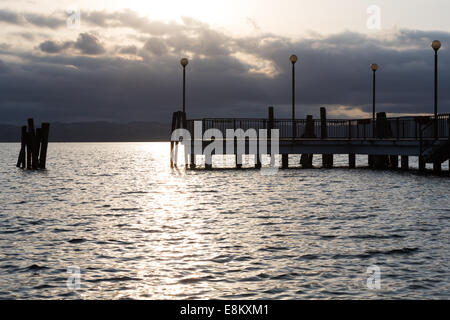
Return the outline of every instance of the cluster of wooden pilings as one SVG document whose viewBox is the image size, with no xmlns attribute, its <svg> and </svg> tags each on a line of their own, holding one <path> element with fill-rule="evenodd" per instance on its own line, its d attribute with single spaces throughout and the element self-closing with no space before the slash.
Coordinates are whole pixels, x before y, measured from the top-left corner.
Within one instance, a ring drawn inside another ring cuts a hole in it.
<svg viewBox="0 0 450 320">
<path fill-rule="evenodd" d="M 28 126 L 22 126 L 21 131 L 21 147 L 17 163 L 17 167 L 36 170 L 39 169 L 46 169 L 46 160 L 48 144 L 49 130 L 49 123 L 42 123 L 42 127 L 35 129 L 34 124 L 34 120 L 30 118 L 28 121 Z"/>
</svg>

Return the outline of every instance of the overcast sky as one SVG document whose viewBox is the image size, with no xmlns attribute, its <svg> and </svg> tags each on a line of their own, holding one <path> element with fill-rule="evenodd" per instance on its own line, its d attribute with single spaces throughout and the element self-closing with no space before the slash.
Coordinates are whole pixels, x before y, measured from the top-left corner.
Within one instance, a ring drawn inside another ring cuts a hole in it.
<svg viewBox="0 0 450 320">
<path fill-rule="evenodd" d="M 395 115 L 433 112 L 433 51 L 430 47 L 431 40 L 440 39 L 443 45 L 439 53 L 440 86 L 439 107 L 440 112 L 450 112 L 450 59 L 447 47 L 450 42 L 450 1 L 366 1 L 348 0 L 296 1 L 292 0 L 164 1 L 98 1 L 1 0 L 0 5 L 0 123 L 20 123 L 32 115 L 39 121 L 147 121 L 170 122 L 172 112 L 181 109 L 181 57 L 188 57 L 187 76 L 187 109 L 189 118 L 215 117 L 265 117 L 269 105 L 275 106 L 276 117 L 290 117 L 291 75 L 289 56 L 294 53 L 299 57 L 296 67 L 297 116 L 318 115 L 320 106 L 328 107 L 330 117 L 367 117 L 371 111 L 371 63 L 377 63 L 377 109 Z M 71 12 L 79 8 L 80 20 Z"/>
</svg>

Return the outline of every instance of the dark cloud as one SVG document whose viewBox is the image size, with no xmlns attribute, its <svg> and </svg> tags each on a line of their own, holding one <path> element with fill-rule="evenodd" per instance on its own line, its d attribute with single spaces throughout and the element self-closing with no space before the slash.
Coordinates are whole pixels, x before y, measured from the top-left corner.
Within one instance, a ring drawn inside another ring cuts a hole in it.
<svg viewBox="0 0 450 320">
<path fill-rule="evenodd" d="M 74 43 L 74 47 L 79 50 L 80 50 L 81 53 L 91 55 L 97 55 L 101 54 L 105 52 L 104 48 L 97 37 L 91 34 L 87 33 L 81 33 L 78 38 L 76 42 Z"/>
<path fill-rule="evenodd" d="M 38 27 L 57 28 L 61 27 L 66 25 L 66 18 L 58 15 L 60 14 L 55 14 L 52 16 L 45 16 L 37 14 L 26 14 L 25 17 L 26 21 L 31 24 Z"/>
<path fill-rule="evenodd" d="M 25 22 L 25 20 L 22 16 L 15 12 L 4 9 L 0 9 L 0 22 L 15 24 L 19 24 Z"/>
<path fill-rule="evenodd" d="M 5 9 L 0 9 L 0 22 L 19 25 L 30 24 L 37 27 L 58 28 L 66 25 L 66 19 L 63 14 L 59 12 L 48 15 L 29 13 L 19 13 Z"/>
<path fill-rule="evenodd" d="M 168 53 L 168 47 L 163 39 L 157 38 L 156 37 L 150 39 L 146 41 L 143 48 L 144 50 L 153 54 L 157 56 L 160 56 Z"/>
<path fill-rule="evenodd" d="M 57 53 L 61 53 L 69 49 L 74 49 L 78 50 L 81 54 L 92 55 L 99 55 L 105 53 L 105 49 L 97 37 L 91 34 L 87 33 L 80 33 L 76 41 L 56 42 L 57 41 L 48 40 L 43 42 L 39 45 L 39 49 L 43 52 L 53 54 Z"/>
<path fill-rule="evenodd" d="M 191 58 L 187 70 L 187 109 L 190 117 L 200 118 L 217 116 L 244 117 L 266 117 L 267 105 L 275 105 L 277 117 L 290 117 L 291 67 L 288 57 L 294 52 L 299 58 L 296 67 L 297 114 L 302 117 L 309 113 L 318 116 L 319 107 L 328 106 L 330 113 L 341 117 L 358 116 L 371 110 L 371 72 L 368 65 L 375 62 L 380 66 L 377 76 L 377 110 L 392 113 L 430 113 L 433 109 L 433 52 L 428 44 L 437 37 L 444 43 L 440 52 L 440 112 L 450 112 L 450 93 L 446 89 L 450 84 L 450 58 L 446 46 L 450 41 L 450 33 L 407 30 L 379 33 L 377 37 L 351 32 L 344 32 L 328 36 L 314 35 L 304 39 L 295 40 L 278 35 L 260 33 L 256 36 L 237 37 L 229 36 L 193 19 L 185 19 L 181 24 L 156 22 L 139 16 L 130 10 L 116 13 L 88 12 L 83 15 L 82 21 L 101 28 L 95 33 L 81 33 L 78 38 L 60 42 L 49 39 L 38 46 L 39 54 L 6 46 L 0 54 L 17 58 L 24 62 L 0 62 L 0 111 L 3 122 L 17 122 L 32 116 L 50 121 L 112 120 L 121 121 L 139 120 L 169 122 L 171 113 L 181 108 L 181 73 L 180 58 L 186 55 Z M 102 32 L 103 28 L 128 28 L 134 31 L 133 36 L 105 36 Z M 128 44 L 130 39 L 141 44 Z M 117 57 L 117 53 L 128 55 Z"/>
<path fill-rule="evenodd" d="M 39 45 L 40 50 L 44 52 L 53 54 L 55 53 L 59 53 L 63 51 L 72 46 L 72 43 L 70 42 L 58 43 L 54 41 L 48 40 L 46 41 L 45 41 Z"/>
<path fill-rule="evenodd" d="M 128 46 L 124 46 L 119 48 L 118 52 L 122 54 L 126 54 L 135 55 L 137 54 L 137 47 L 134 45 L 130 45 Z"/>
</svg>

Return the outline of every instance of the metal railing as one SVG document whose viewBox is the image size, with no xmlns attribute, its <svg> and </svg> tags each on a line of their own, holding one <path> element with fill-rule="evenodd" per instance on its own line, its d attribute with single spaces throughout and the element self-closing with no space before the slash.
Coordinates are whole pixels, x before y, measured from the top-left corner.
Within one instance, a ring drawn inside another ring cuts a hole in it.
<svg viewBox="0 0 450 320">
<path fill-rule="evenodd" d="M 434 139 L 434 116 L 411 116 L 409 117 L 401 117 L 380 119 L 374 122 L 370 119 L 327 119 L 326 122 L 326 139 L 411 139 L 417 140 L 426 139 Z M 307 119 L 275 119 L 271 120 L 267 119 L 239 118 L 206 118 L 204 119 L 193 119 L 187 120 L 186 127 L 193 135 L 194 129 L 194 121 L 201 121 L 202 125 L 202 133 L 209 129 L 217 129 L 221 131 L 223 136 L 226 137 L 226 129 L 242 129 L 245 131 L 249 129 L 279 129 L 280 139 L 303 139 L 307 124 Z M 438 139 L 450 138 L 450 114 L 440 114 L 438 117 Z M 308 136 L 308 139 L 315 138 L 320 139 L 325 137 L 322 137 L 322 121 L 319 119 L 312 119 L 314 137 Z M 295 131 L 295 137 L 292 135 Z"/>
</svg>

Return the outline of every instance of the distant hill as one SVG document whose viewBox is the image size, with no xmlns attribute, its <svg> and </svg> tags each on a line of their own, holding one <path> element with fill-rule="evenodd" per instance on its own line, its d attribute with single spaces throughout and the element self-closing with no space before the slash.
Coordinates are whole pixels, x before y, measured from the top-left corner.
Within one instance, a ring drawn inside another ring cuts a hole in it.
<svg viewBox="0 0 450 320">
<path fill-rule="evenodd" d="M 52 142 L 136 142 L 159 141 L 169 141 L 170 135 L 170 125 L 151 122 L 114 123 L 108 122 L 90 122 L 68 123 L 56 123 L 50 123 L 50 133 L 49 140 Z M 8 125 L 0 124 L 0 142 L 16 142 L 20 141 L 20 134 L 21 130 L 19 126 Z"/>
</svg>

